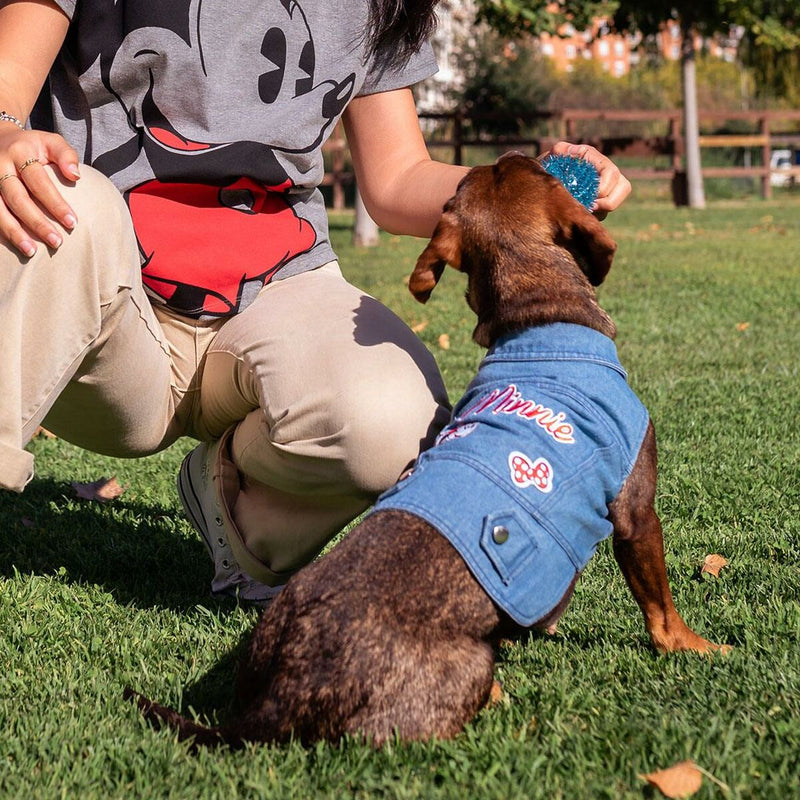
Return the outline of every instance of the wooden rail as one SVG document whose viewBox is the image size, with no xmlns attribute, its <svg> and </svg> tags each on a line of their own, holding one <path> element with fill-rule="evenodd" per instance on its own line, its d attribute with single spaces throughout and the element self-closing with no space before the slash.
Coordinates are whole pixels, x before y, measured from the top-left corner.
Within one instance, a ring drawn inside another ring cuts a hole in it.
<svg viewBox="0 0 800 800">
<path fill-rule="evenodd" d="M 685 203 L 683 119 L 681 110 L 658 110 L 652 111 L 614 110 L 600 111 L 571 109 L 558 112 L 534 112 L 516 118 L 526 129 L 538 131 L 536 135 L 489 138 L 475 134 L 475 123 L 492 119 L 491 115 L 474 118 L 456 111 L 445 113 L 421 113 L 420 118 L 429 148 L 450 150 L 452 163 L 465 163 L 465 148 L 525 148 L 533 153 L 543 152 L 559 140 L 591 144 L 610 157 L 633 157 L 643 159 L 667 158 L 670 166 L 626 168 L 625 173 L 631 180 L 671 180 L 676 204 Z M 761 197 L 770 198 L 772 194 L 770 159 L 774 148 L 789 148 L 794 155 L 800 151 L 800 109 L 779 111 L 700 112 L 701 148 L 742 149 L 753 156 L 756 151 L 758 164 L 726 167 L 707 166 L 702 169 L 704 178 L 752 178 L 760 182 Z M 329 154 L 329 167 L 323 184 L 333 188 L 333 208 L 344 208 L 345 187 L 353 180 L 343 132 L 339 126 L 323 149 Z M 800 183 L 800 168 L 793 167 L 780 173 Z M 502 115 L 494 115 L 493 120 L 503 120 Z"/>
</svg>

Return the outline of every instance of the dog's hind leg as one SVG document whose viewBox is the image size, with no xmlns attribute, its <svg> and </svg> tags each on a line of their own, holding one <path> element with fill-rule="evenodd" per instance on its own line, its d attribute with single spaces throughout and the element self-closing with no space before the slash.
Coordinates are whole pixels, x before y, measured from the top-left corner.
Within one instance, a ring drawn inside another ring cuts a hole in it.
<svg viewBox="0 0 800 800">
<path fill-rule="evenodd" d="M 656 480 L 656 445 L 654 429 L 650 423 L 636 463 L 621 492 L 609 507 L 611 521 L 614 527 L 613 542 L 614 554 L 635 599 L 643 613 L 647 630 L 654 646 L 661 651 L 691 650 L 701 652 L 730 649 L 715 644 L 701 637 L 688 627 L 675 608 L 667 577 L 664 556 L 662 527 L 654 508 Z"/>
<path fill-rule="evenodd" d="M 401 642 L 396 649 L 398 655 L 392 668 L 382 677 L 381 685 L 374 688 L 368 702 L 351 721 L 349 732 L 366 734 L 375 746 L 379 746 L 397 735 L 402 741 L 454 738 L 488 701 L 493 683 L 494 655 L 492 648 L 485 642 L 466 637 L 441 641 L 411 642 L 406 650 Z"/>
</svg>

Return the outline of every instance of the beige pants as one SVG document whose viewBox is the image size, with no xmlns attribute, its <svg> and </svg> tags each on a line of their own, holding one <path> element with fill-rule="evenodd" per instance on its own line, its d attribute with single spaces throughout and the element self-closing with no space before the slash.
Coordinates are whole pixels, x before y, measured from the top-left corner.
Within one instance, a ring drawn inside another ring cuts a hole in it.
<svg viewBox="0 0 800 800">
<path fill-rule="evenodd" d="M 345 281 L 336 264 L 268 285 L 244 312 L 226 320 L 199 322 L 151 306 L 141 286 L 139 254 L 126 205 L 111 182 L 87 166 L 75 187 L 55 179 L 78 216 L 78 225 L 54 254 L 42 245 L 34 258 L 25 260 L 7 245 L 0 248 L 0 486 L 20 492 L 33 475 L 33 457 L 23 449 L 40 424 L 81 447 L 113 456 L 132 457 L 157 452 L 184 435 L 211 441 L 233 427 L 232 457 L 242 476 L 243 491 L 234 513 L 247 545 L 273 572 L 292 568 L 312 557 L 330 537 L 366 508 L 434 437 L 449 415 L 446 392 L 433 359 L 414 334 L 389 310 Z"/>
</svg>

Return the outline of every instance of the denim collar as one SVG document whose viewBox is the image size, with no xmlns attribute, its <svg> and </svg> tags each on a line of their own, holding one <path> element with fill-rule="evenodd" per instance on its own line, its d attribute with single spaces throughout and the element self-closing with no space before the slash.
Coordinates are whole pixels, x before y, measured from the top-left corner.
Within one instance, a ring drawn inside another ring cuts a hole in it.
<svg viewBox="0 0 800 800">
<path fill-rule="evenodd" d="M 627 380 L 627 374 L 619 361 L 614 341 L 605 335 L 593 329 L 577 324 L 558 322 L 529 328 L 500 337 L 487 352 L 482 364 L 487 365 L 494 363 L 513 361 L 583 361 L 604 365 L 615 370 Z"/>
</svg>

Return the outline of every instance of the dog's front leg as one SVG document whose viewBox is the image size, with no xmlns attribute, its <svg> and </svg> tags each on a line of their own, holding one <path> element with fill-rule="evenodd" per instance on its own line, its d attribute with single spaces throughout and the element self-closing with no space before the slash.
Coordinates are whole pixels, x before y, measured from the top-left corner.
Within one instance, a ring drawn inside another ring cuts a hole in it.
<svg viewBox="0 0 800 800">
<path fill-rule="evenodd" d="M 662 528 L 654 508 L 657 462 L 654 430 L 651 422 L 636 463 L 620 494 L 609 507 L 611 521 L 614 527 L 613 542 L 614 554 L 635 599 L 643 613 L 647 630 L 654 646 L 661 651 L 689 650 L 704 652 L 730 649 L 716 645 L 698 635 L 688 627 L 675 608 L 667 577 L 664 555 Z"/>
</svg>

